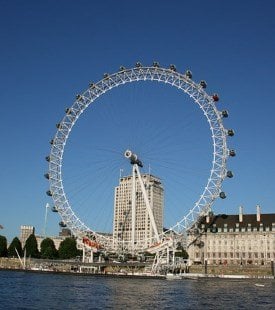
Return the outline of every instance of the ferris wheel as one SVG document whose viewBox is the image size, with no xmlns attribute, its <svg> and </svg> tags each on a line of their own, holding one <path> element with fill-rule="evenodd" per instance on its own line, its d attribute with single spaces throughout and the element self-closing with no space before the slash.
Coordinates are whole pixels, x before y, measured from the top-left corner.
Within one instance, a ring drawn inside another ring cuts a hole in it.
<svg viewBox="0 0 275 310">
<path fill-rule="evenodd" d="M 78 217 L 67 197 L 64 186 L 62 170 L 63 160 L 63 156 L 66 144 L 73 127 L 83 112 L 95 101 L 102 95 L 116 87 L 132 82 L 147 81 L 154 81 L 172 86 L 187 94 L 199 107 L 208 122 L 211 133 L 213 150 L 212 165 L 208 179 L 204 188 L 201 194 L 190 210 L 177 221 L 169 230 L 180 234 L 191 229 L 198 220 L 209 212 L 216 198 L 220 197 L 222 199 L 226 198 L 226 194 L 222 189 L 222 183 L 224 179 L 233 177 L 233 173 L 227 169 L 227 158 L 235 156 L 235 151 L 227 147 L 227 137 L 235 135 L 233 129 L 225 129 L 223 125 L 223 118 L 228 118 L 228 114 L 227 110 L 219 111 L 216 106 L 219 99 L 218 94 L 210 95 L 205 92 L 206 84 L 205 80 L 197 83 L 192 80 L 192 73 L 188 70 L 183 74 L 177 71 L 175 66 L 171 65 L 167 68 L 160 67 L 158 63 L 154 62 L 152 66 L 143 66 L 138 61 L 134 68 L 127 69 L 121 66 L 118 72 L 111 74 L 104 74 L 104 78 L 96 83 L 91 83 L 88 89 L 81 94 L 76 96 L 76 99 L 70 108 L 66 109 L 66 113 L 61 122 L 57 124 L 57 131 L 54 137 L 51 141 L 51 150 L 50 155 L 45 158 L 49 163 L 49 169 L 45 176 L 49 181 L 50 187 L 46 194 L 52 197 L 54 204 L 53 210 L 59 213 L 62 220 L 59 224 L 69 228 L 75 236 L 82 238 L 88 235 L 96 248 L 99 244 L 107 248 L 112 246 L 112 238 L 97 232 L 92 228 L 85 224 L 83 220 Z M 161 240 L 158 236 L 157 240 Z"/>
</svg>

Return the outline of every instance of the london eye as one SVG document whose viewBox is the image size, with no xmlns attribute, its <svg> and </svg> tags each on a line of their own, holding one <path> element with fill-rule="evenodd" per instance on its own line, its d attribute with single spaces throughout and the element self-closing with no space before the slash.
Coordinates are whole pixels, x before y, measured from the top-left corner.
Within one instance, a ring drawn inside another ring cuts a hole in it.
<svg viewBox="0 0 275 310">
<path fill-rule="evenodd" d="M 207 85 L 204 80 L 197 82 L 193 81 L 192 73 L 189 69 L 184 73 L 179 73 L 174 65 L 164 68 L 155 62 L 150 66 L 144 66 L 139 62 L 132 68 L 120 67 L 118 72 L 104 75 L 102 79 L 95 83 L 91 83 L 85 91 L 78 95 L 72 105 L 67 109 L 63 118 L 56 126 L 57 130 L 53 138 L 50 142 L 51 146 L 50 154 L 46 158 L 49 164 L 48 172 L 44 175 L 49 181 L 49 189 L 46 194 L 52 197 L 54 205 L 53 210 L 61 216 L 60 226 L 68 227 L 74 235 L 80 238 L 86 238 L 92 247 L 101 247 L 107 249 L 112 249 L 113 243 L 113 236 L 101 233 L 95 228 L 86 223 L 86 218 L 80 217 L 71 202 L 65 185 L 66 179 L 63 172 L 65 149 L 74 126 L 88 108 L 96 103 L 105 94 L 116 88 L 120 88 L 124 85 L 132 83 L 137 84 L 151 81 L 177 88 L 180 94 L 185 94 L 198 106 L 207 122 L 211 133 L 212 157 L 210 171 L 206 182 L 194 203 L 187 210 L 183 209 L 180 217 L 164 232 L 157 232 L 149 243 L 153 245 L 156 242 L 164 239 L 165 235 L 171 231 L 177 234 L 181 234 L 191 229 L 201 217 L 208 213 L 217 198 L 226 199 L 226 194 L 221 187 L 223 182 L 226 178 L 230 178 L 234 175 L 227 167 L 227 161 L 229 157 L 235 157 L 235 150 L 227 146 L 227 138 L 234 135 L 233 129 L 226 129 L 223 124 L 223 120 L 229 116 L 227 110 L 220 110 L 216 107 L 219 100 L 218 94 L 207 94 L 206 89 Z M 122 151 L 127 159 L 131 159 L 136 169 L 133 173 L 138 173 L 143 158 L 139 159 L 132 157 L 136 150 L 129 150 L 127 144 Z"/>
</svg>

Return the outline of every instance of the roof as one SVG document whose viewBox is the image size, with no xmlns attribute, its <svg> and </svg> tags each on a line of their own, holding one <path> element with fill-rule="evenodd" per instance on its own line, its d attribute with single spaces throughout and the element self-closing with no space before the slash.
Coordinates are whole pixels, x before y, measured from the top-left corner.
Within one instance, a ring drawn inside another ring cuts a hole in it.
<svg viewBox="0 0 275 310">
<path fill-rule="evenodd" d="M 228 229 L 232 228 L 236 228 L 236 224 L 239 224 L 239 228 L 245 228 L 249 226 L 248 224 L 250 224 L 252 228 L 255 227 L 259 228 L 261 226 L 270 228 L 271 231 L 272 227 L 272 224 L 275 225 L 275 213 L 271 213 L 273 214 L 261 214 L 260 216 L 260 220 L 258 223 L 256 214 L 243 214 L 243 221 L 239 223 L 239 215 L 229 215 L 223 214 L 219 215 L 215 215 L 211 217 L 209 223 L 206 223 L 206 217 L 203 217 L 199 225 L 200 226 L 203 224 L 208 228 L 215 226 L 218 228 L 223 228 L 226 223 Z"/>
</svg>

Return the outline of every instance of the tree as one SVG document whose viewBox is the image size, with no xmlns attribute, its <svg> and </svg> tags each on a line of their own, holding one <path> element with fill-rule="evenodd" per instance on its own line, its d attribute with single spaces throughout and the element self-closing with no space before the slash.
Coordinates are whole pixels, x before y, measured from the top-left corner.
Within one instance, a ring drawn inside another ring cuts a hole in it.
<svg viewBox="0 0 275 310">
<path fill-rule="evenodd" d="M 55 245 L 52 239 L 48 238 L 45 238 L 41 243 L 41 248 L 40 250 L 41 254 L 41 258 L 48 259 L 53 259 L 58 257 L 58 253 L 55 247 Z"/>
<path fill-rule="evenodd" d="M 7 240 L 5 236 L 0 235 L 0 257 L 6 257 L 7 255 Z"/>
<path fill-rule="evenodd" d="M 61 242 L 59 248 L 58 252 L 60 258 L 65 259 L 73 258 L 77 256 L 78 256 L 79 252 L 76 245 L 76 240 L 73 238 L 67 238 Z"/>
<path fill-rule="evenodd" d="M 30 256 L 34 258 L 39 258 L 40 256 L 38 249 L 37 241 L 35 235 L 33 234 L 31 234 L 26 241 L 24 249 L 26 249 L 26 256 Z"/>
<path fill-rule="evenodd" d="M 17 255 L 16 250 L 17 250 L 20 257 L 23 255 L 21 254 L 23 254 L 21 241 L 17 238 L 19 237 L 15 237 L 12 241 L 8 248 L 8 256 L 11 257 L 17 257 Z"/>
<path fill-rule="evenodd" d="M 187 252 L 184 248 L 180 242 L 177 245 L 175 255 L 177 257 L 182 257 L 184 259 L 188 259 L 189 257 L 189 256 Z"/>
</svg>

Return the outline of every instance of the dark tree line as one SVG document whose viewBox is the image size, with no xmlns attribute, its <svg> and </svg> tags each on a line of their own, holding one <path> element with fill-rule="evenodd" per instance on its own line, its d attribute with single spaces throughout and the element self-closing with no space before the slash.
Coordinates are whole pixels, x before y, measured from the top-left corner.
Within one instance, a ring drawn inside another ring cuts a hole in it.
<svg viewBox="0 0 275 310">
<path fill-rule="evenodd" d="M 21 258 L 26 250 L 26 257 L 38 258 L 49 259 L 58 259 L 56 258 L 65 259 L 69 259 L 78 256 L 80 251 L 77 249 L 76 242 L 75 238 L 67 238 L 61 242 L 58 250 L 57 250 L 53 241 L 51 238 L 45 238 L 41 243 L 40 247 L 40 251 L 38 250 L 38 246 L 36 238 L 34 234 L 31 234 L 26 241 L 23 249 L 20 240 L 16 236 L 12 241 L 8 248 L 7 244 L 7 240 L 5 236 L 0 236 L 0 257 L 17 257 L 17 251 Z"/>
</svg>

